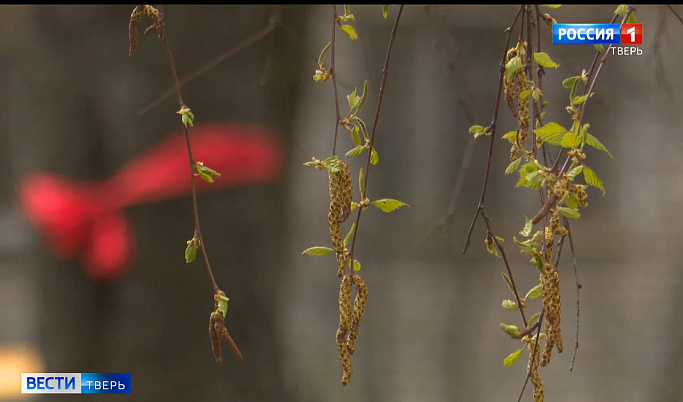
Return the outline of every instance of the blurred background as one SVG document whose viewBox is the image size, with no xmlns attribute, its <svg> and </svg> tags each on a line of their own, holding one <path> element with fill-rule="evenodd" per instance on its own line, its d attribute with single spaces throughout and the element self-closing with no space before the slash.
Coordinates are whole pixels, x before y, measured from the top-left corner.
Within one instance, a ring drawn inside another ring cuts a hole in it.
<svg viewBox="0 0 683 402">
<path fill-rule="evenodd" d="M 388 215 L 374 209 L 364 212 L 356 251 L 370 295 L 353 358 L 354 377 L 346 388 L 340 385 L 342 370 L 335 345 L 339 287 L 334 258 L 302 256 L 301 251 L 312 246 L 329 246 L 327 175 L 301 163 L 330 155 L 335 116 L 332 84 L 312 81 L 319 53 L 331 38 L 331 6 L 283 6 L 278 26 L 183 87 L 183 98 L 200 123 L 214 121 L 253 124 L 278 131 L 286 161 L 278 182 L 211 191 L 199 195 L 199 213 L 206 245 L 217 282 L 231 300 L 226 325 L 245 358 L 237 364 L 225 346 L 222 366 L 213 360 L 206 326 L 214 302 L 203 262 L 185 264 L 182 253 L 194 227 L 190 196 L 126 207 L 125 212 L 135 232 L 136 254 L 130 269 L 114 281 L 102 283 L 87 275 L 78 259 L 57 258 L 46 246 L 45 237 L 23 215 L 18 191 L 31 172 L 46 171 L 75 181 L 102 182 L 180 127 L 173 95 L 150 110 L 149 106 L 172 84 L 163 44 L 154 36 L 141 36 L 148 20 L 142 20 L 139 53 L 128 58 L 128 21 L 133 6 L 2 6 L 0 16 L 0 106 L 0 362 L 0 400 L 51 399 L 19 394 L 19 372 L 131 372 L 131 400 L 452 401 L 515 401 L 525 380 L 527 353 L 511 368 L 504 367 L 502 359 L 522 345 L 499 331 L 500 322 L 519 325 L 518 313 L 504 310 L 500 303 L 511 296 L 500 274 L 505 265 L 485 251 L 483 222 L 477 222 L 467 256 L 461 253 L 479 199 L 489 139 L 472 140 L 467 128 L 491 122 L 506 29 L 517 6 L 406 6 L 395 42 L 376 143 L 381 162 L 369 171 L 369 199 L 396 198 L 411 205 Z M 609 56 L 584 120 L 615 157 L 589 149 L 588 162 L 605 183 L 606 195 L 591 187 L 588 207 L 572 225 L 580 280 L 580 338 L 574 371 L 569 371 L 576 330 L 576 284 L 568 247 L 559 266 L 563 304 L 564 351 L 541 371 L 548 401 L 683 401 L 683 342 L 681 252 L 683 192 L 682 77 L 680 73 L 683 26 L 665 6 L 639 6 L 636 13 L 643 26 L 643 56 Z M 167 31 L 179 76 L 188 75 L 267 28 L 274 6 L 166 6 Z M 337 31 L 337 68 L 341 113 L 346 114 L 345 96 L 369 79 L 370 95 L 361 116 L 371 126 L 389 37 L 399 6 L 391 6 L 386 21 L 378 6 L 352 6 L 358 42 Z M 538 282 L 537 270 L 516 252 L 512 237 L 539 208 L 537 191 L 514 188 L 518 175 L 504 176 L 510 144 L 497 139 L 486 207 L 497 235 L 504 237 L 518 285 L 524 292 Z M 552 46 L 550 28 L 543 26 L 543 48 L 561 67 L 546 70 L 544 87 L 548 119 L 569 126 L 563 80 L 589 67 L 595 52 L 591 46 Z M 609 22 L 616 6 L 567 6 L 548 12 L 561 23 Z M 438 230 L 431 230 L 446 214 L 460 174 L 462 185 L 453 215 Z M 497 135 L 515 129 L 515 119 L 502 107 Z M 339 154 L 353 147 L 350 136 L 340 129 Z M 348 159 L 354 180 L 366 156 Z M 98 395 L 93 400 L 114 400 L 122 396 Z M 529 312 L 541 310 L 539 300 L 530 303 Z M 530 384 L 523 400 L 532 400 Z"/>
</svg>

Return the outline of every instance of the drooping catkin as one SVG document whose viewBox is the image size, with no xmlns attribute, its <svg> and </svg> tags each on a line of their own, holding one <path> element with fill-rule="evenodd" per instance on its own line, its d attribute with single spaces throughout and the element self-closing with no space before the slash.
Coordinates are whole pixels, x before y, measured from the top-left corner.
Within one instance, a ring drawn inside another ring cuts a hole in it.
<svg viewBox="0 0 683 402">
<path fill-rule="evenodd" d="M 534 386 L 534 391 L 533 395 L 534 399 L 534 402 L 544 402 L 544 388 L 542 380 L 540 375 L 538 372 L 540 350 L 540 346 L 535 342 L 530 342 L 527 347 L 530 351 L 530 355 L 527 370 L 529 373 L 529 377 L 531 381 Z"/>
<path fill-rule="evenodd" d="M 354 274 L 353 276 L 354 284 L 357 290 L 357 293 L 354 301 L 353 312 L 353 318 L 350 331 L 347 340 L 348 347 L 351 355 L 355 352 L 355 342 L 359 334 L 359 329 L 367 302 L 367 299 L 369 294 L 368 289 L 360 275 Z"/>
<path fill-rule="evenodd" d="M 338 347 L 339 357 L 343 368 L 342 385 L 347 385 L 350 380 L 352 373 L 352 368 L 350 360 L 350 351 L 346 339 L 351 326 L 352 317 L 351 314 L 351 300 L 353 281 L 353 275 L 347 274 L 343 276 L 340 286 L 339 297 L 339 327 L 336 336 L 336 342 Z"/>
<path fill-rule="evenodd" d="M 541 274 L 542 294 L 542 301 L 546 319 L 545 321 L 546 339 L 544 347 L 543 356 L 540 363 L 541 366 L 546 366 L 550 361 L 553 347 L 556 347 L 560 354 L 563 350 L 562 336 L 561 329 L 561 303 L 559 283 L 559 274 L 551 262 L 546 262 L 545 267 L 545 274 Z"/>
<path fill-rule="evenodd" d="M 343 161 L 339 161 L 337 170 L 328 169 L 329 179 L 330 205 L 328 215 L 328 222 L 331 238 L 337 258 L 338 266 L 338 276 L 343 276 L 348 258 L 347 252 L 342 239 L 341 223 L 347 220 L 350 214 L 351 209 L 352 191 L 352 182 L 350 172 L 348 166 Z"/>
</svg>

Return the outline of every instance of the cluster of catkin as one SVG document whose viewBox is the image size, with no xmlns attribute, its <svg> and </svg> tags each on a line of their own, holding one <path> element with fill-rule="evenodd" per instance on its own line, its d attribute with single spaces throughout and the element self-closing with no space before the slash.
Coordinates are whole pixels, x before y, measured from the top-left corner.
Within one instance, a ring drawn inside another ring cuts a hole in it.
<svg viewBox="0 0 683 402">
<path fill-rule="evenodd" d="M 152 25 L 145 30 L 144 35 L 147 35 L 153 32 L 160 30 L 162 22 L 159 17 L 159 11 L 155 8 L 149 5 L 139 5 L 134 8 L 131 14 L 129 25 L 129 56 L 132 57 L 135 53 L 138 47 L 138 35 L 137 24 L 141 21 L 143 16 L 146 15 L 154 21 L 153 25 Z"/>
<path fill-rule="evenodd" d="M 357 274 L 345 274 L 342 279 L 340 286 L 339 297 L 339 327 L 337 331 L 336 338 L 340 361 L 343 367 L 342 385 L 347 385 L 351 378 L 353 371 L 350 359 L 355 350 L 355 342 L 359 333 L 359 328 L 367 301 L 368 295 L 368 289 L 361 277 Z M 357 293 L 352 307 L 351 301 L 353 285 L 356 287 Z"/>
<path fill-rule="evenodd" d="M 344 273 L 348 258 L 348 251 L 344 245 L 342 238 L 341 224 L 347 220 L 351 212 L 351 205 L 353 192 L 352 187 L 352 181 L 348 165 L 342 161 L 337 161 L 337 169 L 328 169 L 329 179 L 329 183 L 330 203 L 328 217 L 328 222 L 330 234 L 338 264 L 338 276 L 341 277 Z"/>
<path fill-rule="evenodd" d="M 542 380 L 540 375 L 538 372 L 539 362 L 540 348 L 536 342 L 529 342 L 527 346 L 530 352 L 529 362 L 527 368 L 529 375 L 530 380 L 534 386 L 534 391 L 533 396 L 534 398 L 534 402 L 544 402 L 544 388 Z"/>
<path fill-rule="evenodd" d="M 512 146 L 510 152 L 510 160 L 513 161 L 517 160 L 519 153 L 524 149 L 524 145 L 528 137 L 530 120 L 529 107 L 529 97 L 523 98 L 519 95 L 528 89 L 528 77 L 526 73 L 525 63 L 526 51 L 526 42 L 520 41 L 517 46 L 509 50 L 506 57 L 506 63 L 517 56 L 521 60 L 522 66 L 513 74 L 504 74 L 503 79 L 505 99 L 507 104 L 513 115 L 518 118 L 519 128 L 517 131 L 516 140 Z"/>
</svg>

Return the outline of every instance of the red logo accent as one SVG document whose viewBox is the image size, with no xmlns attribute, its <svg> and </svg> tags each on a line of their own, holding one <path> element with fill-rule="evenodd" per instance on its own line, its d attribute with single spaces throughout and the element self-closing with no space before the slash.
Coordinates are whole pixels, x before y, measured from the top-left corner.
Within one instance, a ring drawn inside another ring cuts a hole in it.
<svg viewBox="0 0 683 402">
<path fill-rule="evenodd" d="M 642 24 L 621 24 L 621 45 L 642 45 Z"/>
</svg>

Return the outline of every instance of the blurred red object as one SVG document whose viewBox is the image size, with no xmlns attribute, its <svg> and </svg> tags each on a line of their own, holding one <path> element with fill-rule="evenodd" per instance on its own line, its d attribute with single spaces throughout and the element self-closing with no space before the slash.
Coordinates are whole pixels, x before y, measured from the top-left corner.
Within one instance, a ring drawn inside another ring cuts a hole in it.
<svg viewBox="0 0 683 402">
<path fill-rule="evenodd" d="M 20 204 L 29 221 L 43 233 L 50 248 L 60 257 L 69 258 L 80 256 L 87 274 L 95 280 L 108 281 L 117 279 L 129 270 L 135 250 L 133 229 L 123 211 L 126 206 L 160 201 L 191 194 L 190 168 L 184 133 L 180 131 L 170 135 L 142 155 L 133 160 L 113 176 L 101 183 L 80 183 L 48 173 L 33 173 L 22 180 L 20 191 Z M 212 123 L 195 126 L 189 133 L 194 159 L 222 174 L 212 183 L 207 183 L 196 175 L 195 180 L 198 191 L 215 190 L 247 185 L 271 183 L 279 179 L 284 163 L 283 151 L 277 136 L 272 130 L 246 125 Z"/>
</svg>

